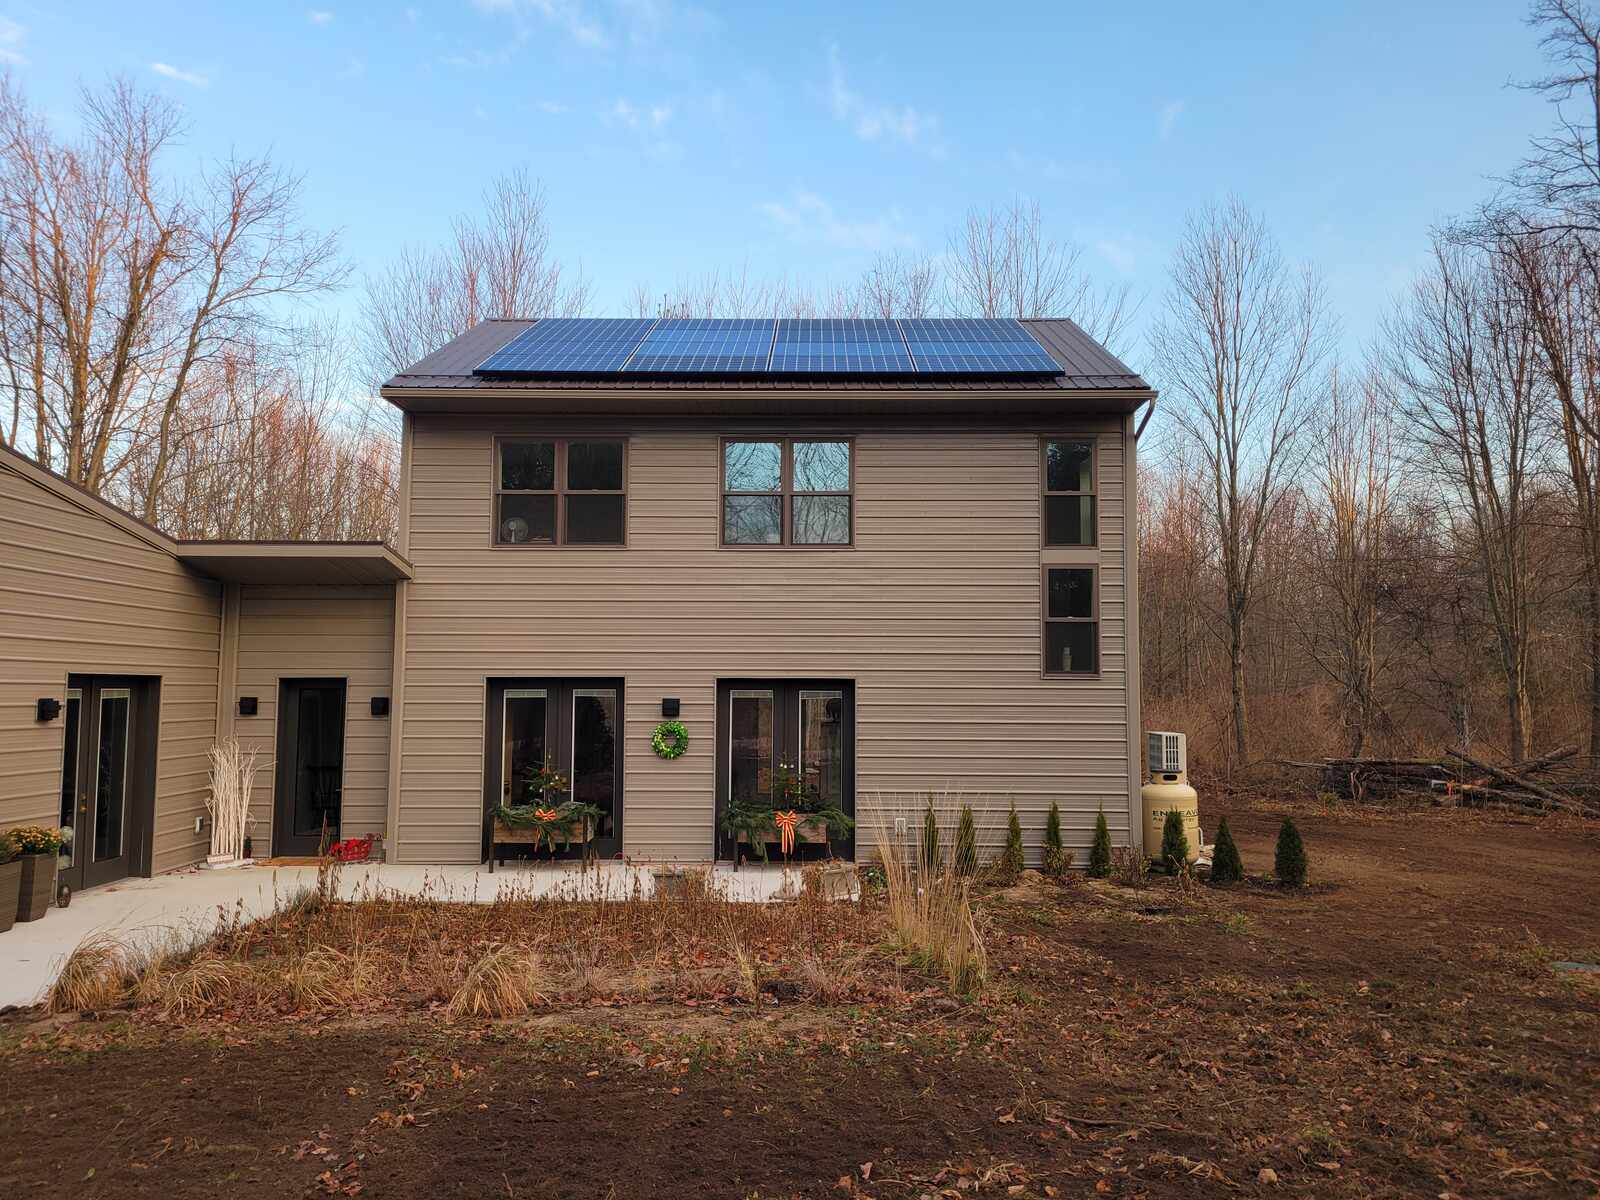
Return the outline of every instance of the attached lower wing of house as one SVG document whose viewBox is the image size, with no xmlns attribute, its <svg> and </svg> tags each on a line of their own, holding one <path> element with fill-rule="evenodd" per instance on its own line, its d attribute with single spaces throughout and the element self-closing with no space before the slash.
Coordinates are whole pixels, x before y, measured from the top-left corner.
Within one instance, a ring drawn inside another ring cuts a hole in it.
<svg viewBox="0 0 1600 1200">
<path fill-rule="evenodd" d="M 73 831 L 60 868 L 74 888 L 184 867 L 205 857 L 209 749 L 231 735 L 259 751 L 252 838 L 256 857 L 315 854 L 329 837 L 373 837 L 391 863 L 482 863 L 495 854 L 493 812 L 545 796 L 551 780 L 595 817 L 589 851 L 647 862 L 731 861 L 755 851 L 725 817 L 791 786 L 853 818 L 853 834 L 793 852 L 853 857 L 925 810 L 972 803 L 985 841 L 997 846 L 1014 803 L 1035 863 L 1049 807 L 1059 805 L 1068 848 L 1088 846 L 1098 811 L 1123 845 L 1140 840 L 1135 417 L 1155 396 L 1145 381 L 1068 321 L 748 321 L 543 319 L 485 321 L 387 382 L 381 393 L 403 415 L 399 524 L 393 544 L 178 542 L 8 449 L 0 448 L 0 825 L 57 824 Z"/>
</svg>

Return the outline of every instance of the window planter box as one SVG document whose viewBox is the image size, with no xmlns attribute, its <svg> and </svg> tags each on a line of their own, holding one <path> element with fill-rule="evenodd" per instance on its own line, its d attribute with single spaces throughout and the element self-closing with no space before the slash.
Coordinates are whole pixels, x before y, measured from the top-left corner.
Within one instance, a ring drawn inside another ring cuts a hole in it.
<svg viewBox="0 0 1600 1200">
<path fill-rule="evenodd" d="M 57 853 L 22 855 L 17 861 L 21 867 L 20 890 L 15 911 L 15 919 L 24 922 L 34 921 L 43 917 L 53 902 L 55 877 L 58 858 Z"/>
<path fill-rule="evenodd" d="M 816 844 L 826 844 L 830 841 L 826 823 L 819 818 L 812 818 L 801 821 L 795 828 L 795 841 Z M 761 839 L 768 847 L 781 845 L 779 837 L 775 834 L 771 837 Z M 737 840 L 740 844 L 747 844 L 750 840 L 742 830 L 738 835 Z"/>
<path fill-rule="evenodd" d="M 490 872 L 494 873 L 497 860 L 502 866 L 505 862 L 501 847 L 521 845 L 550 845 L 550 838 L 543 831 L 530 827 L 510 826 L 497 817 L 492 822 L 490 857 Z M 586 865 L 592 856 L 591 848 L 596 832 L 594 826 L 586 820 L 572 827 L 568 833 L 557 838 L 557 844 L 576 844 L 583 848 L 582 860 Z"/>
<path fill-rule="evenodd" d="M 18 913 L 22 868 L 22 863 L 19 858 L 8 863 L 0 864 L 0 933 L 9 930 L 15 922 Z"/>
</svg>

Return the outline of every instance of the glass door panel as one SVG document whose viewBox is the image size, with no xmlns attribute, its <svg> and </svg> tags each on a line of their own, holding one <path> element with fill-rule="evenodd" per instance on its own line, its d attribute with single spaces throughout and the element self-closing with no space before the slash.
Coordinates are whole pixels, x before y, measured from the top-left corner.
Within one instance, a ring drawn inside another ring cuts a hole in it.
<svg viewBox="0 0 1600 1200">
<path fill-rule="evenodd" d="M 735 690 L 730 694 L 729 717 L 729 740 L 728 793 L 731 803 L 764 807 L 771 802 L 776 753 L 774 734 L 774 692 L 759 690 Z"/>
<path fill-rule="evenodd" d="M 93 860 L 98 863 L 123 857 L 127 799 L 127 774 L 131 711 L 131 694 L 128 688 L 104 688 L 100 690 L 93 827 Z"/>
<path fill-rule="evenodd" d="M 60 854 L 60 870 L 69 871 L 76 862 L 74 841 L 78 824 L 78 775 L 82 750 L 82 713 L 83 693 L 81 688 L 68 688 L 65 705 L 64 738 L 60 800 L 60 822 L 63 832 L 63 844 Z"/>
<path fill-rule="evenodd" d="M 616 743 L 617 693 L 611 689 L 575 689 L 573 695 L 571 797 L 580 803 L 593 805 L 603 811 L 596 830 L 599 837 L 609 838 L 614 835 L 617 797 L 617 766 Z"/>
<path fill-rule="evenodd" d="M 843 691 L 801 690 L 799 694 L 799 766 L 803 781 L 816 789 L 823 804 L 842 808 L 844 798 Z"/>
<path fill-rule="evenodd" d="M 509 689 L 504 693 L 503 716 L 502 795 L 508 806 L 542 802 L 545 798 L 542 790 L 535 790 L 535 778 L 546 764 L 548 755 L 547 729 L 548 695 L 544 689 Z"/>
</svg>

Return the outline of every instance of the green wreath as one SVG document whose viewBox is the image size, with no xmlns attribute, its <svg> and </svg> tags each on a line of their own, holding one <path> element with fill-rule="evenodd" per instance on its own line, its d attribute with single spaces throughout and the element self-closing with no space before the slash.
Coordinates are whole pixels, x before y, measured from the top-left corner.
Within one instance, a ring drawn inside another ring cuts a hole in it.
<svg viewBox="0 0 1600 1200">
<path fill-rule="evenodd" d="M 651 740 L 653 749 L 656 755 L 664 759 L 675 759 L 681 757 L 687 749 L 689 738 L 686 726 L 679 720 L 669 720 L 659 724 L 653 732 Z"/>
</svg>

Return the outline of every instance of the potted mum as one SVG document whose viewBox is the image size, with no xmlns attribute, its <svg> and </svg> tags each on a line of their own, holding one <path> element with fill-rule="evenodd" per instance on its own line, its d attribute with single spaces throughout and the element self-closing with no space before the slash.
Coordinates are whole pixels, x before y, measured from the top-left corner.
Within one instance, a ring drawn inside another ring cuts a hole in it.
<svg viewBox="0 0 1600 1200">
<path fill-rule="evenodd" d="M 22 866 L 19 856 L 20 850 L 14 838 L 9 831 L 0 831 L 0 933 L 10 929 L 14 923 L 17 914 Z"/>
<path fill-rule="evenodd" d="M 27 922 L 43 917 L 53 901 L 56 867 L 63 839 L 60 830 L 44 826 L 17 826 L 9 832 L 20 852 L 20 890 L 15 911 L 16 920 Z"/>
</svg>

